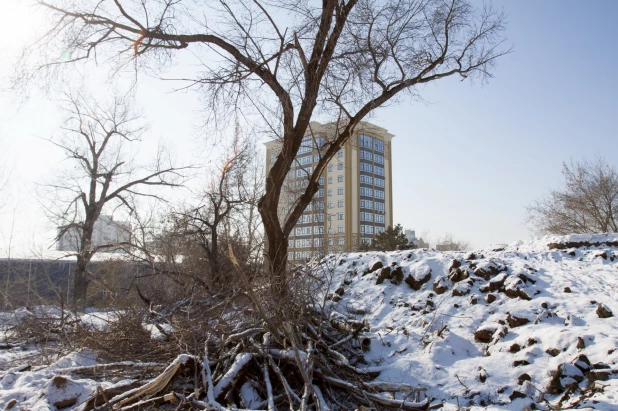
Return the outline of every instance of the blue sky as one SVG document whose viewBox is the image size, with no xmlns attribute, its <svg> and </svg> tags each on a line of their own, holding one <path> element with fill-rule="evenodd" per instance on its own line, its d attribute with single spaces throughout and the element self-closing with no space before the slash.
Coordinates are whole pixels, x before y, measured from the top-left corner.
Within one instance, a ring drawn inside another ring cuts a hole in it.
<svg viewBox="0 0 618 411">
<path fill-rule="evenodd" d="M 394 142 L 394 161 L 395 221 L 436 238 L 449 231 L 455 238 L 466 239 L 479 248 L 489 243 L 508 242 L 527 238 L 531 233 L 524 224 L 526 205 L 552 188 L 560 188 L 562 162 L 571 159 L 577 160 L 601 154 L 612 164 L 618 166 L 618 77 L 615 73 L 618 62 L 618 50 L 614 40 L 618 26 L 618 1 L 494 1 L 496 7 L 503 7 L 508 16 L 507 37 L 514 46 L 514 52 L 500 60 L 492 78 L 484 85 L 450 79 L 427 87 L 423 95 L 431 104 L 403 104 L 381 110 L 374 120 L 396 135 Z"/>
<path fill-rule="evenodd" d="M 447 232 L 478 247 L 493 243 L 505 243 L 529 237 L 532 232 L 524 225 L 525 205 L 562 183 L 561 169 L 563 160 L 578 160 L 598 154 L 605 156 L 609 163 L 618 166 L 617 96 L 618 92 L 618 49 L 614 40 L 618 23 L 618 2 L 612 0 L 596 1 L 496 1 L 491 2 L 508 14 L 507 40 L 514 45 L 513 53 L 500 59 L 491 79 L 485 84 L 449 79 L 428 85 L 422 92 L 425 103 L 405 101 L 379 110 L 371 120 L 396 135 L 393 143 L 395 222 L 428 234 L 433 241 Z M 50 228 L 34 198 L 34 182 L 46 176 L 61 163 L 61 155 L 40 139 L 57 133 L 60 118 L 53 98 L 34 91 L 32 97 L 23 105 L 16 104 L 18 97 L 7 93 L 0 94 L 0 160 L 12 171 L 9 204 L 0 215 L 0 250 L 6 249 L 11 226 L 14 232 L 13 247 L 29 247 L 35 244 L 49 245 Z M 179 155 L 187 157 L 189 153 L 206 158 L 208 152 L 198 150 L 200 133 L 196 128 L 200 105 L 195 93 L 171 93 L 169 84 L 147 78 L 140 81 L 138 100 L 151 126 L 151 146 L 159 139 L 172 139 Z M 0 54 L 13 57 L 30 33 L 40 22 L 22 0 L 2 0 L 0 11 L 10 12 L 9 24 L 0 27 Z M 7 75 L 9 58 L 0 60 L 0 74 Z"/>
</svg>

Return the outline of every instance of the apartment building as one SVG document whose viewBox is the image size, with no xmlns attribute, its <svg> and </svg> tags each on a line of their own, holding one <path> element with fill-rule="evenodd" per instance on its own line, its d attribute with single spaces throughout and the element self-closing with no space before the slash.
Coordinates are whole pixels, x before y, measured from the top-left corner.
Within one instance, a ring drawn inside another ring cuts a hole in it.
<svg viewBox="0 0 618 411">
<path fill-rule="evenodd" d="M 303 261 L 316 254 L 350 251 L 356 251 L 361 243 L 371 243 L 374 237 L 393 223 L 391 140 L 394 136 L 385 129 L 367 122 L 363 122 L 356 127 L 354 134 L 330 162 L 320 178 L 320 188 L 313 201 L 307 208 L 288 239 L 288 260 L 294 262 Z M 279 213 L 281 222 L 291 210 L 294 203 L 307 186 L 308 180 L 325 147 L 335 134 L 335 124 L 322 124 L 312 121 L 286 180 L 279 206 Z M 267 172 L 272 165 L 281 147 L 280 142 L 274 140 L 266 143 L 266 154 Z"/>
<path fill-rule="evenodd" d="M 111 216 L 105 215 L 101 215 L 94 224 L 94 228 L 91 242 L 93 247 L 97 247 L 118 244 L 130 241 L 131 235 L 131 225 L 127 222 L 122 222 L 114 220 Z M 77 252 L 81 244 L 81 230 L 73 227 L 65 231 L 62 226 L 57 228 L 58 234 L 62 233 L 56 245 L 57 250 L 62 251 L 70 251 Z M 107 252 L 119 252 L 120 248 L 107 248 L 100 251 Z"/>
</svg>

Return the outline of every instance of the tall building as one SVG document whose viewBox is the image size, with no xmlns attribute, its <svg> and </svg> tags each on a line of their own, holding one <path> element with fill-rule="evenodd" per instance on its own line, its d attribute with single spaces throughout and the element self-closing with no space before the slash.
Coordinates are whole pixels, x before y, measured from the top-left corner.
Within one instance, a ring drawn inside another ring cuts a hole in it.
<svg viewBox="0 0 618 411">
<path fill-rule="evenodd" d="M 288 260 L 297 262 L 305 260 L 316 254 L 349 251 L 356 251 L 361 243 L 372 243 L 374 236 L 393 224 L 391 140 L 394 136 L 385 129 L 367 122 L 361 122 L 345 145 L 330 162 L 320 178 L 320 189 L 288 238 Z M 279 214 L 281 222 L 291 210 L 294 203 L 307 186 L 308 178 L 319 160 L 325 146 L 334 134 L 335 123 L 323 124 L 311 122 L 310 127 L 287 177 L 282 193 L 279 206 Z M 267 173 L 281 149 L 281 142 L 274 140 L 266 143 Z"/>
<path fill-rule="evenodd" d="M 130 241 L 131 227 L 130 223 L 115 221 L 111 216 L 101 215 L 94 224 L 94 228 L 91 242 L 93 247 L 118 244 Z M 78 228 L 70 228 L 64 232 L 57 242 L 57 250 L 62 251 L 72 251 L 77 252 L 81 242 L 81 233 Z M 101 251 L 106 252 L 115 252 L 120 249 L 111 247 Z M 58 233 L 60 234 L 64 228 L 58 227 Z"/>
</svg>

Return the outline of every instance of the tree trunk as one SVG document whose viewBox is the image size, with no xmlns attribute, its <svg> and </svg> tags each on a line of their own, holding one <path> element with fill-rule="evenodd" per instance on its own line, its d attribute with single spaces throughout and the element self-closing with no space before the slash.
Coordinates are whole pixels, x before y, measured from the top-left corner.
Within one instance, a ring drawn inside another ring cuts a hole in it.
<svg viewBox="0 0 618 411">
<path fill-rule="evenodd" d="M 74 306 L 79 308 L 85 305 L 86 301 L 88 286 L 90 281 L 87 275 L 87 268 L 89 261 L 88 259 L 81 255 L 77 255 L 77 262 L 74 274 L 73 287 L 72 302 Z"/>
</svg>

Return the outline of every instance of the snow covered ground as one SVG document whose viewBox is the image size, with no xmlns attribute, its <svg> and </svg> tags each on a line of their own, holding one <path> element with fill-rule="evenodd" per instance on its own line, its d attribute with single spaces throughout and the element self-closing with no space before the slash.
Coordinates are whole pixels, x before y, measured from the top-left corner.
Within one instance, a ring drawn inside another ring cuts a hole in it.
<svg viewBox="0 0 618 411">
<path fill-rule="evenodd" d="M 352 318 L 366 323 L 364 334 L 372 340 L 365 357 L 370 366 L 382 370 L 377 380 L 409 384 L 425 388 L 432 405 L 448 411 L 462 408 L 511 410 L 590 407 L 600 410 L 618 410 L 618 319 L 609 315 L 612 309 L 618 316 L 618 235 L 607 236 L 549 236 L 503 246 L 494 246 L 468 253 L 414 250 L 385 253 L 353 253 L 327 257 L 317 266 L 333 278 L 327 303 L 335 318 Z M 88 352 L 73 353 L 49 366 L 7 369 L 1 366 L 16 355 L 15 350 L 0 350 L 0 406 L 2 410 L 13 402 L 16 409 L 71 409 L 76 409 L 99 383 L 71 372 L 72 367 L 93 365 L 97 360 Z M 98 315 L 88 313 L 83 320 L 101 327 Z"/>
<path fill-rule="evenodd" d="M 437 398 L 432 404 L 444 403 L 444 410 L 467 406 L 491 409 L 523 410 L 533 404 L 540 409 L 556 405 L 567 390 L 574 390 L 562 403 L 564 408 L 589 406 L 601 410 L 618 410 L 618 321 L 617 317 L 601 318 L 598 313 L 608 308 L 618 313 L 618 236 L 549 236 L 505 246 L 497 246 L 469 253 L 416 250 L 381 253 L 357 253 L 326 257 L 324 266 L 333 267 L 334 278 L 330 303 L 338 312 L 367 323 L 367 335 L 373 339 L 367 355 L 370 364 L 382 366 L 381 380 L 419 385 L 427 389 L 427 396 Z M 562 374 L 552 379 L 559 367 Z M 598 393 L 590 389 L 593 380 Z"/>
</svg>

